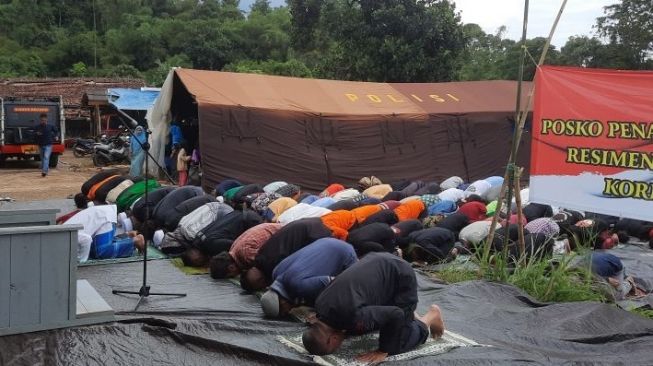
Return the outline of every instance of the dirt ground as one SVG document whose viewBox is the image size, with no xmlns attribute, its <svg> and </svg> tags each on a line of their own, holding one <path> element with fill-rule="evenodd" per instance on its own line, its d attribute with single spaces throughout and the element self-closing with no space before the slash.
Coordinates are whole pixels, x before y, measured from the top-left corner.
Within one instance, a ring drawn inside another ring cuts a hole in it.
<svg viewBox="0 0 653 366">
<path fill-rule="evenodd" d="M 18 201 L 27 201 L 70 198 L 80 191 L 80 187 L 87 179 L 100 170 L 93 166 L 91 157 L 75 158 L 69 149 L 60 157 L 58 167 L 50 170 L 49 176 L 43 178 L 40 173 L 39 162 L 33 161 L 20 161 L 13 159 L 7 160 L 4 168 L 0 168 L 0 199 L 9 198 Z"/>
</svg>

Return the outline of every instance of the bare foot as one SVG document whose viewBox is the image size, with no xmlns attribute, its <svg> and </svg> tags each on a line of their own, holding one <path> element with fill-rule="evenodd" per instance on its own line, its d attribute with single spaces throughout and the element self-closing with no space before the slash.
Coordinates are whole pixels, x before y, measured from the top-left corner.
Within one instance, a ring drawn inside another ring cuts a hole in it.
<svg viewBox="0 0 653 366">
<path fill-rule="evenodd" d="M 126 233 L 129 237 L 134 238 L 138 235 L 138 232 L 134 230 L 130 231 L 126 232 Z"/>
<path fill-rule="evenodd" d="M 145 240 L 143 236 L 139 234 L 134 237 L 133 240 L 134 245 L 138 250 L 141 254 L 144 251 L 145 247 Z"/>
<path fill-rule="evenodd" d="M 431 335 L 434 339 L 440 338 L 444 333 L 445 328 L 440 308 L 436 305 L 431 305 L 427 313 L 422 317 L 416 315 L 416 319 L 424 323 L 429 327 Z"/>
</svg>

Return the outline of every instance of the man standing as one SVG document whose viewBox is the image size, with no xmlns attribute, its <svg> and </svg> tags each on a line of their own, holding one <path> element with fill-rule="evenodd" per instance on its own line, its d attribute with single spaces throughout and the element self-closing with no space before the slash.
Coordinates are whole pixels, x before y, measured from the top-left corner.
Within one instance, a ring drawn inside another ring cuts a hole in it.
<svg viewBox="0 0 653 366">
<path fill-rule="evenodd" d="M 317 313 L 310 328 L 304 332 L 302 339 L 304 346 L 311 355 L 324 355 L 336 352 L 347 334 L 359 334 L 379 330 L 379 345 L 378 350 L 358 356 L 357 361 L 376 364 L 383 361 L 387 356 L 407 352 L 424 343 L 430 335 L 436 339 L 444 334 L 444 325 L 439 307 L 433 304 L 422 318 L 414 313 L 418 301 L 416 276 L 409 263 L 400 258 L 388 253 L 370 253 L 361 260 L 337 276 L 316 300 L 315 308 Z"/>
<path fill-rule="evenodd" d="M 285 317 L 293 307 L 304 305 L 312 306 L 318 296 L 333 280 L 339 274 L 358 261 L 353 247 L 346 242 L 333 238 L 322 238 L 303 248 L 284 259 L 273 271 L 273 282 L 269 289 L 261 298 L 262 309 L 267 317 Z"/>
<path fill-rule="evenodd" d="M 40 153 L 42 177 L 46 177 L 49 170 L 49 162 L 52 151 L 52 143 L 59 140 L 58 131 L 54 125 L 48 124 L 47 114 L 40 114 L 40 124 L 35 128 L 36 142 L 38 144 Z"/>
</svg>

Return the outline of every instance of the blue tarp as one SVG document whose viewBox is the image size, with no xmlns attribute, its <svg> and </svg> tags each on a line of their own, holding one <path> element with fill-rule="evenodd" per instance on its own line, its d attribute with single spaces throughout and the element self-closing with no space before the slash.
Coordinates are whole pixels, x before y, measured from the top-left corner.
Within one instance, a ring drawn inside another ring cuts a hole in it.
<svg viewBox="0 0 653 366">
<path fill-rule="evenodd" d="M 139 110 L 146 111 L 152 107 L 160 92 L 160 89 L 150 88 L 135 89 L 123 88 L 113 88 L 108 90 L 107 94 L 109 103 L 121 110 Z"/>
</svg>

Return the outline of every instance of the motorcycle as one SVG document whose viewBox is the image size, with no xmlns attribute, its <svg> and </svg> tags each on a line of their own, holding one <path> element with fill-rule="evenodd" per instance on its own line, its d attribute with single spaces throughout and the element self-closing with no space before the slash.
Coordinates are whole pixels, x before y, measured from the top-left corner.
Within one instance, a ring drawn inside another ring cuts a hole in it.
<svg viewBox="0 0 653 366">
<path fill-rule="evenodd" d="M 106 144 L 98 144 L 93 146 L 94 151 L 93 154 L 93 162 L 96 167 L 104 167 L 113 164 L 130 164 L 129 147 L 129 137 L 123 134 L 121 134 L 111 138 Z"/>
</svg>

